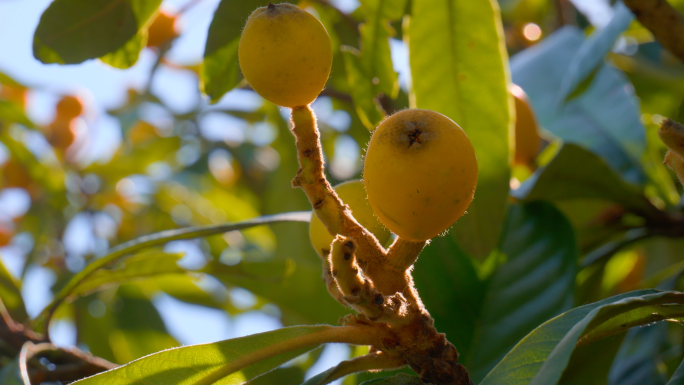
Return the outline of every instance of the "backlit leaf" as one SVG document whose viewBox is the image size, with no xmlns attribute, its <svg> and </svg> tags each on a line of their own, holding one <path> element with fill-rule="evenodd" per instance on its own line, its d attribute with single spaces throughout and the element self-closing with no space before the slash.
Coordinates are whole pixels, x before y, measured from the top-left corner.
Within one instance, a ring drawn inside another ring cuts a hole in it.
<svg viewBox="0 0 684 385">
<path fill-rule="evenodd" d="M 511 206 L 500 250 L 506 261 L 495 270 L 489 281 L 472 347 L 466 366 L 475 382 L 481 380 L 505 355 L 519 341 L 537 326 L 557 315 L 572 308 L 573 304 L 578 252 L 572 227 L 562 213 L 548 203 L 537 202 L 531 204 Z"/>
<path fill-rule="evenodd" d="M 329 330 L 331 326 L 298 326 L 212 343 L 175 348 L 156 353 L 109 371 L 74 383 L 80 385 L 101 384 L 106 383 L 110 385 L 129 385 L 141 383 L 188 385 L 232 385 L 243 384 L 251 379 L 268 372 L 299 355 L 315 348 L 318 344 L 314 343 L 291 350 L 280 350 L 280 354 L 273 354 L 273 348 L 304 337 Z"/>
<path fill-rule="evenodd" d="M 145 47 L 147 40 L 147 34 L 145 31 L 141 31 L 132 38 L 116 51 L 100 57 L 101 61 L 115 68 L 124 69 L 130 68 L 132 66 L 137 62 L 141 50 Z"/>
<path fill-rule="evenodd" d="M 598 31 L 594 32 L 582 45 L 576 53 L 569 65 L 568 71 L 563 78 L 559 92 L 559 103 L 564 103 L 573 96 L 576 95 L 575 91 L 586 78 L 593 78 L 598 68 L 603 62 L 605 57 L 613 47 L 616 41 L 621 34 L 631 23 L 634 17 L 630 9 L 625 6 L 622 2 L 618 2 L 614 7 L 615 11 L 613 16 L 609 23 Z"/>
<path fill-rule="evenodd" d="M 183 274 L 187 271 L 176 263 L 183 257 L 183 253 L 167 253 L 159 251 L 151 251 L 138 254 L 118 263 L 113 267 L 109 269 L 101 269 L 96 271 L 85 280 L 80 283 L 72 292 L 71 296 L 81 295 L 101 289 L 109 285 L 129 282 L 134 280 L 169 274 Z"/>
<path fill-rule="evenodd" d="M 657 209 L 641 194 L 638 187 L 626 182 L 609 167 L 604 160 L 595 154 L 577 145 L 570 143 L 566 143 L 551 161 L 543 168 L 539 169 L 516 190 L 511 193 L 514 197 L 528 201 L 541 199 L 552 200 L 559 200 L 589 198 L 605 200 L 618 203 L 627 208 L 643 214 L 650 214 L 657 213 Z"/>
<path fill-rule="evenodd" d="M 77 64 L 89 59 L 97 58 L 116 51 L 127 43 L 131 39 L 145 26 L 160 4 L 162 0 L 54 0 L 43 13 L 34 35 L 33 44 L 33 53 L 36 58 L 44 63 Z"/>
<path fill-rule="evenodd" d="M 474 146 L 478 162 L 478 182 L 474 200 L 468 210 L 468 214 L 459 219 L 450 232 L 464 250 L 479 259 L 487 256 L 497 243 L 503 225 L 509 187 L 508 136 L 510 122 L 509 106 L 507 58 L 503 40 L 501 23 L 497 4 L 494 0 L 466 1 L 449 0 L 440 2 L 413 1 L 411 18 L 404 36 L 408 38 L 413 85 L 412 90 L 415 102 L 412 107 L 434 110 L 448 116 L 463 128 Z"/>
<path fill-rule="evenodd" d="M 684 294 L 675 292 L 662 292 L 655 290 L 643 290 L 623 294 L 573 309 L 541 325 L 519 342 L 479 385 L 554 385 L 559 381 L 578 343 L 587 344 L 594 340 L 624 332 L 629 328 L 667 319 L 680 320 L 684 319 Z"/>
<path fill-rule="evenodd" d="M 222 0 L 217 8 L 209 28 L 204 54 L 203 68 L 201 74 L 201 87 L 204 93 L 208 95 L 212 103 L 216 102 L 227 92 L 234 88 L 242 78 L 239 67 L 238 58 L 238 45 L 242 30 L 249 16 L 256 8 L 268 5 L 270 1 L 260 0 L 239 1 L 231 0 Z"/>
</svg>

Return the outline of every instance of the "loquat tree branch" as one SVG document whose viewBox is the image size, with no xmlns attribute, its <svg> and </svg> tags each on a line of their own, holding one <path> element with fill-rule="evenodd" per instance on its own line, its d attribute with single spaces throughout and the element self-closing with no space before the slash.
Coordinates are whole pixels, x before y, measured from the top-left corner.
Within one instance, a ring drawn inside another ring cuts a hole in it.
<svg viewBox="0 0 684 385">
<path fill-rule="evenodd" d="M 330 293 L 339 301 L 361 313 L 344 317 L 342 323 L 348 326 L 360 325 L 376 328 L 381 336 L 379 343 L 369 343 L 373 351 L 399 358 L 419 374 L 425 383 L 456 385 L 473 385 L 467 371 L 458 361 L 458 353 L 455 347 L 446 340 L 446 336 L 435 329 L 433 319 L 425 308 L 413 283 L 411 267 L 427 242 L 412 242 L 398 238 L 386 252 L 374 236 L 354 219 L 348 206 L 343 203 L 325 178 L 322 151 L 314 113 L 308 105 L 292 109 L 293 133 L 295 137 L 300 167 L 292 183 L 293 187 L 302 187 L 318 217 L 331 235 L 335 236 L 329 256 L 324 262 L 324 279 Z"/>
<path fill-rule="evenodd" d="M 399 237 L 395 241 L 389 248 L 387 252 L 387 258 L 390 265 L 399 271 L 404 271 L 411 267 L 416 261 L 419 255 L 427 243 L 426 241 L 418 242 L 409 241 Z"/>
<path fill-rule="evenodd" d="M 385 252 L 375 236 L 362 226 L 354 219 L 348 206 L 345 205 L 337 195 L 325 177 L 323 156 L 320 144 L 320 136 L 313 111 L 308 105 L 292 109 L 293 134 L 296 140 L 300 168 L 292 182 L 293 187 L 301 187 L 312 204 L 315 213 L 331 234 L 339 234 L 354 239 L 360 251 L 371 263 L 382 262 L 385 257 Z"/>
<path fill-rule="evenodd" d="M 655 38 L 659 41 L 662 46 L 684 62 L 684 16 L 665 0 L 624 0 L 624 4 L 632 11 L 642 25 L 651 31 Z"/>
</svg>

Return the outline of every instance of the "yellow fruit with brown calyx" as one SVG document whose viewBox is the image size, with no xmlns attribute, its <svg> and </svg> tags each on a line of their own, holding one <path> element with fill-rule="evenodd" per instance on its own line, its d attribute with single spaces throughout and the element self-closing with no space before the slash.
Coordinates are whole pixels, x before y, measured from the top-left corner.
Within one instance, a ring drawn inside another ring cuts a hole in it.
<svg viewBox="0 0 684 385">
<path fill-rule="evenodd" d="M 339 184 L 333 188 L 344 204 L 348 205 L 354 218 L 364 227 L 376 236 L 380 244 L 385 244 L 388 240 L 391 234 L 376 217 L 367 199 L 363 182 L 360 180 L 353 180 Z M 309 232 L 312 245 L 318 254 L 325 258 L 328 256 L 332 242 L 334 238 L 327 230 L 327 229 L 313 211 L 310 225 Z"/>
<path fill-rule="evenodd" d="M 532 170 L 536 169 L 536 160 L 541 144 L 541 138 L 539 134 L 538 126 L 528 98 L 523 89 L 513 83 L 509 88 L 510 93 L 514 96 L 515 104 L 516 121 L 515 128 L 515 141 L 514 164 L 525 166 Z"/>
<path fill-rule="evenodd" d="M 312 15 L 294 5 L 283 3 L 257 8 L 250 16 L 243 31 L 239 44 L 238 52 L 240 67 L 245 78 L 250 85 L 259 95 L 278 105 L 292 108 L 307 105 L 313 101 L 323 89 L 329 76 L 332 64 L 332 48 L 329 35 L 321 23 Z"/>
<path fill-rule="evenodd" d="M 410 241 L 425 241 L 443 232 L 463 215 L 473 198 L 477 181 L 478 167 L 474 149 L 464 131 L 451 119 L 434 111 L 418 109 L 407 109 L 399 112 L 385 119 L 374 132 L 368 147 L 364 168 L 364 180 L 370 204 L 382 223 L 399 236 Z"/>
</svg>

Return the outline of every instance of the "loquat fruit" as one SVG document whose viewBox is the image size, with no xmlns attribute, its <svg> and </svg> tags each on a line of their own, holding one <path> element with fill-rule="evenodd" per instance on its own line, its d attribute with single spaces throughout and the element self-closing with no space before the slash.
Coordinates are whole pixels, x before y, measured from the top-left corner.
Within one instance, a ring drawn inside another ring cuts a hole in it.
<svg viewBox="0 0 684 385">
<path fill-rule="evenodd" d="M 466 210 L 473 198 L 477 180 L 478 167 L 474 149 L 464 131 L 451 119 L 434 111 L 418 109 L 407 109 L 399 112 L 385 119 L 374 132 L 368 147 L 364 167 L 364 181 L 370 204 L 381 222 L 400 237 L 412 241 L 425 241 L 441 233 L 454 223 Z"/>
<path fill-rule="evenodd" d="M 323 25 L 312 15 L 294 5 L 282 3 L 258 8 L 250 16 L 243 31 L 239 44 L 238 53 L 240 67 L 246 80 L 257 93 L 266 99 L 278 105 L 291 108 L 307 105 L 313 101 L 323 89 L 329 76 L 332 64 L 332 50 L 330 38 Z"/>
</svg>

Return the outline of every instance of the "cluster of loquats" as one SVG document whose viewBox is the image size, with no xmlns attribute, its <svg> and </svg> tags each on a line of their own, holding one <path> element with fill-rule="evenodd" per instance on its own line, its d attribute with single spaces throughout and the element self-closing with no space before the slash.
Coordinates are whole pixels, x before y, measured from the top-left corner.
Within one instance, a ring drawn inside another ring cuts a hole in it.
<svg viewBox="0 0 684 385">
<path fill-rule="evenodd" d="M 324 264 L 323 279 L 331 295 L 342 304 L 359 312 L 341 319 L 343 325 L 366 325 L 374 328 L 374 335 L 359 338 L 371 346 L 369 354 L 355 358 L 353 366 L 359 370 L 396 368 L 408 365 L 428 384 L 472 384 L 464 367 L 458 363 L 458 351 L 437 331 L 414 286 L 411 272 L 415 261 L 428 240 L 442 233 L 463 215 L 473 198 L 477 181 L 477 162 L 474 150 L 464 131 L 451 119 L 434 111 L 414 109 L 401 111 L 385 119 L 374 132 L 367 150 L 363 181 L 349 181 L 333 188 L 325 178 L 323 158 L 316 118 L 309 105 L 324 88 L 332 66 L 332 52 L 330 39 L 324 27 L 314 16 L 291 4 L 270 4 L 254 11 L 247 21 L 240 40 L 238 53 L 241 70 L 250 86 L 264 98 L 280 106 L 292 108 L 292 131 L 295 136 L 300 167 L 291 185 L 303 188 L 314 209 L 310 226 L 311 241 Z M 397 236 L 388 248 L 384 248 L 390 237 L 389 229 Z"/>
<path fill-rule="evenodd" d="M 73 144 L 76 137 L 77 126 L 77 118 L 83 114 L 84 110 L 84 106 L 83 102 L 79 97 L 70 95 L 64 95 L 59 101 L 56 106 L 54 119 L 45 129 L 46 138 L 56 151 L 60 157 L 64 157 L 69 147 Z"/>
</svg>

